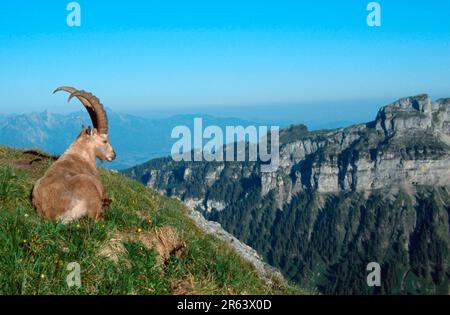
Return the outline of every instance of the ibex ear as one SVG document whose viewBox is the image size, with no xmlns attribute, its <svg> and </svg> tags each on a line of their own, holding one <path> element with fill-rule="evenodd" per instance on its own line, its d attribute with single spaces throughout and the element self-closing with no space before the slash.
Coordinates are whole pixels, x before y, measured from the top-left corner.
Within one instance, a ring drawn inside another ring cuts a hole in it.
<svg viewBox="0 0 450 315">
<path fill-rule="evenodd" d="M 94 130 L 89 126 L 86 130 L 86 132 L 89 136 L 93 136 L 94 132 Z"/>
</svg>

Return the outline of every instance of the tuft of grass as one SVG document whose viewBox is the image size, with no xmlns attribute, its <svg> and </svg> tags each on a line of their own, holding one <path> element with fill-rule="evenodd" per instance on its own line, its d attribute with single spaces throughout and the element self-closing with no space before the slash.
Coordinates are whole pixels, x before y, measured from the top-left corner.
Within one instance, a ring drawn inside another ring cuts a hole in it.
<svg viewBox="0 0 450 315">
<path fill-rule="evenodd" d="M 0 166 L 0 202 L 7 202 L 11 200 L 13 201 L 17 198 L 19 198 L 23 195 L 23 191 L 21 190 L 20 181 L 18 180 L 17 171 L 12 166 L 8 165 L 3 165 L 5 166 Z"/>
<path fill-rule="evenodd" d="M 41 177 L 52 161 L 44 158 L 37 159 L 33 155 L 0 146 L 0 245 L 0 294 L 299 294 L 304 293 L 301 289 L 276 280 L 269 284 L 262 280 L 251 265 L 246 262 L 224 243 L 214 237 L 203 234 L 186 215 L 186 208 L 178 201 L 164 197 L 138 183 L 106 170 L 101 171 L 102 179 L 112 200 L 111 207 L 102 220 L 95 221 L 86 218 L 67 224 L 44 220 L 38 216 L 32 206 L 29 198 L 34 182 Z M 168 226 L 187 244 L 182 255 L 172 254 L 162 262 L 157 251 L 138 240 L 141 232 L 152 236 L 152 231 L 162 231 Z M 101 254 L 103 248 L 118 233 L 135 236 L 120 241 L 119 260 L 110 259 Z M 72 271 L 66 268 L 71 261 L 80 264 L 81 278 L 81 288 L 69 287 L 66 280 Z"/>
</svg>

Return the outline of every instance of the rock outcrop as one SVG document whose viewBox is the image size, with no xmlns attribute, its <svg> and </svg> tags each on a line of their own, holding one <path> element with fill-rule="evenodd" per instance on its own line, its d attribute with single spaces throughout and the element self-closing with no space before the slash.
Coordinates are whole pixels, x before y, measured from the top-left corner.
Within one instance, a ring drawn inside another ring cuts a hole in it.
<svg viewBox="0 0 450 315">
<path fill-rule="evenodd" d="M 361 191 L 403 186 L 413 187 L 418 185 L 445 186 L 450 184 L 450 166 L 449 151 L 450 123 L 449 114 L 450 110 L 449 99 L 431 102 L 427 95 L 402 99 L 380 110 L 374 122 L 331 131 L 314 132 L 302 139 L 285 144 L 281 151 L 281 172 L 291 177 L 291 182 L 277 181 L 273 174 L 262 174 L 264 193 L 281 184 L 290 186 L 290 193 L 306 189 L 322 192 Z"/>
<path fill-rule="evenodd" d="M 207 220 L 204 217 L 199 211 L 195 210 L 195 203 L 187 202 L 186 204 L 188 208 L 188 215 L 193 221 L 204 233 L 213 235 L 228 244 L 232 248 L 246 261 L 252 264 L 260 276 L 268 283 L 274 281 L 285 281 L 283 276 L 280 271 L 266 263 L 256 250 L 245 244 L 223 229 L 219 223 Z"/>
</svg>

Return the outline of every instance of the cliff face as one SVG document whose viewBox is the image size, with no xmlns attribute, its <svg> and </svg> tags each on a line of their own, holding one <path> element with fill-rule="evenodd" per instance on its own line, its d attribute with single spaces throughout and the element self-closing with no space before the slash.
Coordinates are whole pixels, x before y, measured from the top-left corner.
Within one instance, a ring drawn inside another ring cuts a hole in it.
<svg viewBox="0 0 450 315">
<path fill-rule="evenodd" d="M 299 140 L 285 144 L 281 150 L 282 168 L 279 172 L 289 175 L 290 181 L 280 183 L 274 178 L 274 174 L 262 174 L 263 192 L 266 193 L 274 187 L 287 186 L 288 197 L 299 191 L 307 189 L 322 192 L 361 191 L 402 186 L 413 187 L 418 185 L 447 186 L 450 182 L 450 162 L 448 148 L 450 141 L 449 99 L 431 102 L 428 96 L 423 95 L 400 100 L 380 110 L 375 121 L 365 125 L 358 125 L 343 129 L 312 133 Z"/>
<path fill-rule="evenodd" d="M 363 269 L 367 259 L 378 259 L 391 279 L 384 292 L 425 292 L 432 286 L 445 286 L 449 279 L 449 222 L 450 200 L 448 192 L 450 185 L 450 99 L 431 101 L 427 94 L 402 99 L 380 109 L 374 121 L 341 129 L 308 132 L 303 125 L 289 127 L 280 132 L 280 167 L 274 173 L 260 173 L 259 163 L 205 163 L 174 162 L 169 158 L 155 160 L 127 171 L 127 174 L 168 195 L 176 196 L 200 211 L 208 218 L 219 222 L 231 233 L 260 252 L 268 262 L 282 269 L 287 276 L 295 280 L 312 282 L 324 292 L 337 293 L 366 292 L 367 288 L 351 275 L 356 265 Z M 340 267 L 348 277 L 342 280 L 336 273 Z M 405 278 L 401 282 L 393 275 L 403 273 Z M 438 250 L 443 252 L 438 258 L 432 256 Z M 376 244 L 366 245 L 371 240 L 377 239 Z M 353 254 L 353 267 L 348 260 Z"/>
</svg>

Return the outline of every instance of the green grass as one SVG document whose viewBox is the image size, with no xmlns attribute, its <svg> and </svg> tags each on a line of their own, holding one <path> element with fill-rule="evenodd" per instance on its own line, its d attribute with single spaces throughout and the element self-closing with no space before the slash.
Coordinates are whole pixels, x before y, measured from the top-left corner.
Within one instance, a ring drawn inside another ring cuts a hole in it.
<svg viewBox="0 0 450 315">
<path fill-rule="evenodd" d="M 302 294 L 302 290 L 276 279 L 270 283 L 261 280 L 251 265 L 245 262 L 225 244 L 213 237 L 204 234 L 188 219 L 184 206 L 178 201 L 164 197 L 138 183 L 111 172 L 102 170 L 102 178 L 112 200 L 111 208 L 102 220 L 83 219 L 67 224 L 44 220 L 37 215 L 30 202 L 30 195 L 33 184 L 45 171 L 51 163 L 50 159 L 41 158 L 16 150 L 0 146 L 0 294 L 172 294 L 176 293 L 199 294 Z M 183 256 L 172 255 L 163 263 L 159 262 L 155 249 L 145 247 L 139 240 L 122 242 L 125 249 L 117 263 L 99 254 L 102 249 L 118 231 L 137 235 L 163 227 L 172 227 L 187 245 Z M 70 271 L 66 270 L 69 262 L 78 262 L 81 268 L 81 288 L 69 287 L 65 280 Z"/>
</svg>

